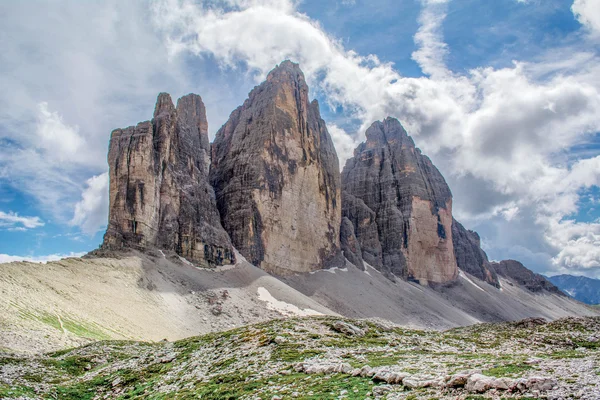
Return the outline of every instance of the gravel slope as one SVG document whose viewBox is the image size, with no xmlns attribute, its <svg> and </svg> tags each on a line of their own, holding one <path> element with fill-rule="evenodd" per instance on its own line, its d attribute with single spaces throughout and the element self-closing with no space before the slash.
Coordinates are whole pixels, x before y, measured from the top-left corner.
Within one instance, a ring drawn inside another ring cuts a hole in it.
<svg viewBox="0 0 600 400">
<path fill-rule="evenodd" d="M 129 257 L 80 259 L 74 258 L 43 264 L 24 262 L 0 264 L 0 349 L 24 352 L 50 351 L 103 339 L 129 339 L 149 341 L 173 340 L 291 315 L 336 314 L 330 310 L 241 259 L 235 267 L 215 270 L 202 270 L 189 265 L 175 257 L 163 257 L 160 253 L 155 257 L 133 253 Z"/>
<path fill-rule="evenodd" d="M 370 267 L 365 273 L 348 263 L 346 268 L 321 271 L 280 280 L 249 264 L 240 256 L 236 266 L 210 270 L 198 269 L 176 256 L 158 252 L 153 255 L 134 253 L 116 258 L 66 259 L 45 264 L 23 262 L 0 264 L 0 350 L 22 352 L 44 352 L 106 339 L 128 339 L 148 341 L 174 340 L 283 317 L 317 315 L 341 315 L 352 318 L 382 318 L 408 327 L 442 329 L 483 322 L 519 319 L 536 316 L 553 319 L 571 315 L 599 315 L 597 311 L 571 299 L 547 294 L 532 294 L 503 279 L 501 290 L 462 274 L 454 285 L 434 289 L 399 280 L 394 284 Z"/>
</svg>

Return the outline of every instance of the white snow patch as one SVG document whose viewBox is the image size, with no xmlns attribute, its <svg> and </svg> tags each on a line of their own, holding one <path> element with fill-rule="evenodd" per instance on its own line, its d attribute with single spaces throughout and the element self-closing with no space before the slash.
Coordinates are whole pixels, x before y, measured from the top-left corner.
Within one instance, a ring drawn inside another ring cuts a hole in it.
<svg viewBox="0 0 600 400">
<path fill-rule="evenodd" d="M 167 258 L 166 257 L 163 251 L 162 250 L 158 250 L 160 254 L 161 254 L 163 258 Z"/>
<path fill-rule="evenodd" d="M 193 264 L 189 261 L 183 257 L 179 256 L 177 257 L 181 260 L 180 261 L 187 265 L 192 266 L 194 266 L 194 264 Z"/>
<path fill-rule="evenodd" d="M 322 270 L 333 274 L 338 270 L 344 272 L 348 272 L 348 271 L 347 267 L 342 268 L 334 267 L 333 268 Z"/>
<path fill-rule="evenodd" d="M 304 309 L 300 308 L 295 305 L 291 304 L 275 299 L 266 288 L 262 287 L 258 287 L 257 291 L 259 300 L 263 301 L 267 303 L 267 309 L 271 310 L 276 311 L 285 316 L 301 316 L 320 315 L 324 314 L 308 308 Z"/>
<path fill-rule="evenodd" d="M 370 268 L 374 271 L 380 274 L 381 274 L 381 272 L 369 264 L 365 262 L 364 261 L 364 265 L 365 265 L 369 268 Z M 367 272 L 366 269 L 365 272 Z"/>
<path fill-rule="evenodd" d="M 461 271 L 459 271 L 459 276 L 461 277 L 470 283 L 478 289 L 484 292 L 486 291 L 480 287 L 475 283 L 467 276 Z"/>
<path fill-rule="evenodd" d="M 243 262 L 245 262 L 249 263 L 245 257 L 236 249 L 234 247 L 234 252 L 236 260 L 236 264 Z"/>
</svg>

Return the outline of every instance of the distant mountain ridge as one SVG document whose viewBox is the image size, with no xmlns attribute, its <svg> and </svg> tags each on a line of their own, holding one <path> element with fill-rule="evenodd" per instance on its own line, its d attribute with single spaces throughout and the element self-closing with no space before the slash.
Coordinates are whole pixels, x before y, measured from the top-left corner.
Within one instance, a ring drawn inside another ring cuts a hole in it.
<svg viewBox="0 0 600 400">
<path fill-rule="evenodd" d="M 593 305 L 600 304 L 600 280 L 586 277 L 564 274 L 546 278 L 564 292 L 568 294 L 575 299 L 584 303 Z"/>
</svg>

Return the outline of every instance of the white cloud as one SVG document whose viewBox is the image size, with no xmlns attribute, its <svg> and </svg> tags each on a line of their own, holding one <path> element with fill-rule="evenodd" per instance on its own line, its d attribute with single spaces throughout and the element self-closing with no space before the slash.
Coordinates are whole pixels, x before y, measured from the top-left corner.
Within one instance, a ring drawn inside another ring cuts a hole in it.
<svg viewBox="0 0 600 400">
<path fill-rule="evenodd" d="M 414 37 L 414 41 L 418 48 L 412 55 L 412 58 L 420 65 L 423 72 L 431 76 L 438 75 L 444 75 L 448 73 L 444 60 L 448 53 L 448 46 L 442 41 L 441 27 L 446 17 L 446 9 L 448 0 L 421 0 L 424 8 L 419 18 L 420 27 Z"/>
<path fill-rule="evenodd" d="M 182 71 L 182 63 L 169 61 L 162 41 L 153 30 L 149 20 L 148 4 L 144 1 L 127 1 L 110 0 L 100 3 L 60 0 L 53 2 L 0 2 L 0 24 L 9 35 L 0 36 L 0 88 L 0 140 L 3 150 L 0 154 L 0 185 L 6 185 L 37 201 L 41 213 L 47 215 L 57 222 L 67 224 L 72 217 L 74 208 L 86 186 L 87 179 L 106 170 L 106 156 L 110 132 L 115 128 L 128 126 L 150 118 L 157 92 L 168 90 L 177 94 L 196 87 L 188 82 Z"/>
<path fill-rule="evenodd" d="M 87 181 L 87 188 L 83 191 L 81 200 L 76 204 L 73 218 L 70 223 L 75 226 L 79 226 L 82 232 L 91 236 L 106 226 L 108 218 L 108 185 L 109 181 L 107 172 L 91 178 Z"/>
<path fill-rule="evenodd" d="M 355 149 L 361 143 L 354 139 L 347 133 L 341 128 L 334 124 L 329 123 L 327 126 L 329 132 L 335 145 L 336 150 L 341 167 L 343 167 L 348 159 L 352 157 Z"/>
<path fill-rule="evenodd" d="M 69 126 L 63 122 L 63 118 L 56 112 L 51 112 L 48 108 L 48 102 L 42 102 L 38 104 L 38 121 L 35 140 L 34 144 L 48 153 L 48 156 L 56 159 L 60 162 L 76 162 L 85 164 L 90 161 L 89 157 L 86 151 L 86 145 L 85 140 L 79 133 L 79 128 L 76 126 Z"/>
<path fill-rule="evenodd" d="M 0 264 L 5 263 L 21 261 L 26 261 L 38 263 L 45 263 L 53 261 L 57 261 L 66 258 L 74 257 L 77 258 L 81 257 L 87 253 L 83 252 L 75 253 L 72 252 L 67 254 L 56 254 L 37 256 L 20 256 L 16 255 L 0 254 Z"/>
<path fill-rule="evenodd" d="M 0 211 L 0 228 L 5 228 L 19 231 L 41 227 L 45 225 L 45 224 L 38 216 L 32 217 L 21 216 L 14 212 L 7 212 Z"/>
<path fill-rule="evenodd" d="M 600 0 L 575 0 L 571 8 L 572 11 L 578 21 L 592 31 L 596 35 L 600 34 Z"/>
</svg>

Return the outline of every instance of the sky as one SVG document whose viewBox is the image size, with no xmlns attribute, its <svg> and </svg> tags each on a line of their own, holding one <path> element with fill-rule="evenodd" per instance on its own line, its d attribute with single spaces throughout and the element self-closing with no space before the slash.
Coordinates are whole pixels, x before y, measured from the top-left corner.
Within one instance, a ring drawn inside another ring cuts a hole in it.
<svg viewBox="0 0 600 400">
<path fill-rule="evenodd" d="M 0 3 L 0 262 L 25 259 L 43 261 L 84 254 L 100 245 L 108 214 L 108 178 L 106 157 L 111 130 L 150 120 L 158 92 L 167 91 L 175 98 L 191 92 L 200 94 L 206 105 L 211 139 L 230 114 L 275 65 L 286 59 L 300 63 L 311 89 L 310 96 L 318 99 L 343 167 L 371 123 L 389 116 L 398 118 L 425 154 L 436 164 L 452 188 L 454 216 L 468 228 L 478 231 L 490 260 L 517 259 L 536 272 L 552 275 L 566 273 L 600 278 L 600 0 L 154 0 L 86 2 L 65 0 L 29 1 Z"/>
</svg>

